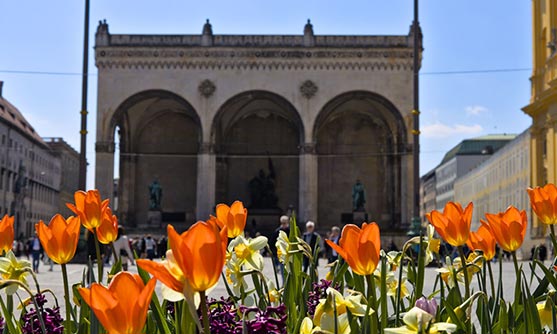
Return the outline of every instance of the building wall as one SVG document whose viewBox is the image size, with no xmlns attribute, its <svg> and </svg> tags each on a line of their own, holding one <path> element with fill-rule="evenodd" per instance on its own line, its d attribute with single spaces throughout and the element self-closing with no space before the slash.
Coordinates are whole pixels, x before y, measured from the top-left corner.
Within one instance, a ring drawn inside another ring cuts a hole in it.
<svg viewBox="0 0 557 334">
<path fill-rule="evenodd" d="M 450 201 L 455 201 L 455 182 L 463 175 L 474 168 L 483 161 L 490 157 L 488 155 L 457 155 L 445 163 L 439 166 L 435 169 L 436 179 L 436 209 L 440 211 L 444 209 L 446 203 Z"/>
<path fill-rule="evenodd" d="M 530 181 L 532 186 L 542 186 L 547 183 L 557 183 L 557 3 L 553 0 L 539 0 L 532 1 L 533 21 L 532 37 L 533 43 L 533 70 L 531 78 L 531 95 L 530 104 L 522 109 L 532 117 L 530 151 L 531 149 L 531 177 Z M 540 227 L 536 217 L 532 223 L 535 228 Z"/>
<path fill-rule="evenodd" d="M 10 124 L 5 122 L 0 122 L 0 214 L 16 215 L 16 233 L 26 236 L 32 235 L 35 223 L 41 220 L 48 222 L 57 211 L 61 172 L 61 163 L 49 150 L 43 143 L 38 143 L 21 133 Z M 16 192 L 16 188 L 19 188 L 19 193 L 23 200 L 18 203 Z M 21 187 L 16 186 L 19 177 L 23 177 Z"/>
<path fill-rule="evenodd" d="M 480 219 L 485 219 L 485 213 L 497 213 L 505 211 L 510 204 L 521 210 L 526 210 L 529 224 L 529 229 L 522 248 L 524 254 L 528 257 L 530 248 L 535 244 L 540 242 L 540 230 L 531 225 L 533 212 L 530 207 L 528 195 L 526 190 L 529 186 L 530 178 L 530 130 L 528 129 L 521 134 L 475 168 L 458 179 L 454 184 L 455 200 L 464 206 L 473 201 L 474 207 L 471 230 L 477 230 L 480 224 Z"/>
<path fill-rule="evenodd" d="M 60 137 L 54 137 L 52 138 L 43 138 L 52 151 L 53 155 L 57 157 L 60 161 L 61 168 L 60 189 L 58 199 L 58 208 L 57 213 L 59 213 L 66 217 L 74 214 L 66 205 L 66 203 L 74 203 L 74 193 L 78 190 L 79 178 L 79 153 Z"/>
<path fill-rule="evenodd" d="M 257 104 L 261 118 L 278 116 L 288 124 L 264 131 L 258 126 L 253 132 L 263 132 L 258 138 L 280 147 L 287 134 L 294 133 L 298 138 L 295 150 L 268 150 L 288 181 L 276 185 L 286 202 L 280 204 L 282 210 L 292 203 L 301 220 L 316 220 L 324 226 L 338 224 L 341 212 L 351 212 L 351 186 L 359 176 L 367 188 L 370 219 L 400 224 L 409 223 L 412 200 L 412 115 L 412 36 L 303 36 L 317 41 L 330 41 L 331 47 L 296 44 L 302 36 L 192 36 L 110 35 L 106 24 L 101 24 L 97 32 L 96 63 L 99 70 L 97 124 L 96 185 L 104 197 L 112 196 L 114 160 L 114 130 L 116 125 L 122 128 L 119 191 L 119 208 L 136 215 L 134 224 L 144 223 L 148 208 L 147 187 L 159 169 L 162 186 L 171 192 L 163 194 L 163 202 L 182 193 L 182 207 L 174 206 L 177 210 L 190 212 L 193 219 L 203 219 L 211 213 L 217 199 L 229 200 L 236 188 L 238 196 L 246 196 L 247 181 L 261 168 L 267 172 L 265 151 L 258 148 L 259 142 L 246 143 L 240 152 L 234 150 L 249 133 L 234 125 L 235 117 L 258 124 L 249 112 L 252 103 Z M 143 161 L 146 157 L 134 143 L 139 143 L 141 126 L 158 135 L 149 137 L 156 141 L 169 133 L 154 124 L 164 112 L 173 113 L 190 129 L 188 138 L 182 140 L 181 149 L 192 148 L 186 152 L 148 152 L 159 156 L 159 166 Z M 346 160 L 346 147 L 367 144 L 377 126 L 386 131 L 372 149 Z M 184 159 L 181 170 L 171 167 L 170 157 Z M 380 194 L 393 195 L 385 204 L 373 206 Z M 347 115 L 366 118 L 361 122 L 346 121 L 334 123 Z M 214 38 L 215 45 L 197 45 L 198 38 Z M 226 46 L 218 45 L 223 40 L 235 40 Z M 207 83 L 214 89 L 209 93 L 203 89 Z M 168 184 L 185 183 L 173 190 Z M 334 135 L 338 136 L 337 142 L 326 141 Z M 159 96 L 149 97 L 151 92 L 158 92 Z M 362 47 L 354 47 L 352 43 L 361 43 Z M 228 138 L 220 134 L 232 133 Z M 125 195 L 131 192 L 136 198 Z"/>
</svg>

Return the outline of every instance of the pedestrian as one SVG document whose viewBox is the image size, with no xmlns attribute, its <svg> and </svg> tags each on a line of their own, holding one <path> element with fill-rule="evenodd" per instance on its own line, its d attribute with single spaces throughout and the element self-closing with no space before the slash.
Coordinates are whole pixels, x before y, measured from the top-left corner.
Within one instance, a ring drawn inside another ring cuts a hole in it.
<svg viewBox="0 0 557 334">
<path fill-rule="evenodd" d="M 309 220 L 306 224 L 306 230 L 301 238 L 310 246 L 311 253 L 316 255 L 316 258 L 314 259 L 314 263 L 317 263 L 319 257 L 315 250 L 317 245 L 320 245 L 321 241 L 321 237 L 315 230 L 315 223 Z M 304 256 L 303 261 L 303 270 L 305 273 L 309 265 L 309 257 Z"/>
<path fill-rule="evenodd" d="M 168 245 L 168 241 L 166 235 L 164 235 L 159 239 L 157 249 L 157 256 L 162 258 L 166 256 L 167 249 Z"/>
<path fill-rule="evenodd" d="M 333 226 L 331 229 L 329 240 L 338 245 L 339 244 L 340 236 L 340 228 L 337 226 Z M 334 250 L 336 249 L 331 249 L 331 251 L 330 255 L 328 259 L 328 263 L 331 263 L 337 260 L 338 260 L 338 253 Z"/>
<path fill-rule="evenodd" d="M 32 258 L 32 266 L 33 270 L 35 273 L 39 273 L 39 266 L 41 257 L 43 253 L 42 245 L 41 245 L 40 241 L 36 232 L 35 231 L 33 238 L 30 239 L 28 247 L 30 251 Z"/>
<path fill-rule="evenodd" d="M 156 248 L 157 245 L 155 241 L 151 236 L 150 234 L 146 236 L 145 241 L 145 247 L 146 255 L 149 260 L 153 260 L 155 258 L 155 254 Z"/>
<path fill-rule="evenodd" d="M 282 231 L 289 235 L 290 230 L 289 223 L 289 216 L 284 215 L 279 218 L 279 226 L 273 233 L 270 240 L 269 246 L 271 250 L 272 254 L 273 263 L 277 272 L 281 274 L 283 285 L 285 280 L 284 269 L 284 264 L 281 263 L 278 258 L 278 254 L 276 244 L 281 230 Z"/>
<path fill-rule="evenodd" d="M 119 257 L 122 262 L 122 266 L 123 270 L 128 270 L 128 259 L 130 260 L 132 265 L 134 265 L 133 253 L 130 247 L 130 244 L 128 238 L 125 234 L 125 231 L 123 227 L 118 227 L 118 234 L 116 239 L 113 243 L 115 255 Z"/>
</svg>

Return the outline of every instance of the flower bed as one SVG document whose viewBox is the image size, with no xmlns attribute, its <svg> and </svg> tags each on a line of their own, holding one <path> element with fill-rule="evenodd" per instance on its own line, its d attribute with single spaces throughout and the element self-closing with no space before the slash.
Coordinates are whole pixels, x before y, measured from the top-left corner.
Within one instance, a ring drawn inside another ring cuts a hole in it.
<svg viewBox="0 0 557 334">
<path fill-rule="evenodd" d="M 75 192 L 75 203 L 68 205 L 75 215 L 68 219 L 56 214 L 47 226 L 42 220 L 36 226 L 37 235 L 48 257 L 61 266 L 64 283 L 65 317 L 61 316 L 58 307 L 46 307 L 46 301 L 54 297 L 47 291 L 41 291 L 29 261 L 17 259 L 11 251 L 14 236 L 13 217 L 5 216 L 0 223 L 0 272 L 2 276 L 0 283 L 0 333 L 257 333 L 478 333 L 557 333 L 557 273 L 556 259 L 549 267 L 535 259 L 528 263 L 532 275 L 526 276 L 516 257 L 516 251 L 521 247 L 527 228 L 526 212 L 512 207 L 501 213 L 487 214 L 478 231 L 470 231 L 473 206 L 449 202 L 443 212 L 434 211 L 426 215 L 430 222 L 424 234 L 407 241 L 401 251 L 384 252 L 381 248 L 379 226 L 374 223 L 344 226 L 338 245 L 327 239 L 327 244 L 339 254 L 339 260 L 332 263 L 325 279 L 317 277 L 318 251 L 303 241 L 293 217 L 289 235 L 280 230 L 276 243 L 278 263 L 274 263 L 274 277 L 264 276 L 261 250 L 269 247 L 267 237 L 246 238 L 243 233 L 248 213 L 241 202 L 216 206 L 216 216 L 196 223 L 181 235 L 169 224 L 167 231 L 169 248 L 163 261 L 136 259 L 139 275 L 123 271 L 121 260 L 104 269 L 100 253 L 100 244 L 112 245 L 118 235 L 118 221 L 109 208 L 108 200 L 102 200 L 97 190 Z M 98 262 L 97 271 L 89 264 L 88 275 L 80 282 L 68 282 L 66 265 L 75 255 L 81 225 L 94 235 Z M 557 222 L 557 188 L 552 184 L 528 190 L 533 210 L 549 230 L 555 259 L 556 242 L 554 226 Z M 492 259 L 497 255 L 496 246 L 512 255 L 516 277 L 513 298 L 506 300 L 502 290 L 502 266 L 500 260 L 498 280 L 494 279 Z M 425 268 L 435 260 L 440 264 L 433 291 L 424 291 Z M 455 258 L 439 258 L 440 240 L 435 237 L 436 233 L 459 254 Z M 225 283 L 228 295 L 218 300 L 207 298 L 207 294 L 220 280 Z M 154 292 L 157 281 L 161 283 L 161 300 Z M 309 265 L 307 271 L 303 271 L 304 258 Z M 281 281 L 278 268 L 283 268 L 284 277 Z"/>
</svg>

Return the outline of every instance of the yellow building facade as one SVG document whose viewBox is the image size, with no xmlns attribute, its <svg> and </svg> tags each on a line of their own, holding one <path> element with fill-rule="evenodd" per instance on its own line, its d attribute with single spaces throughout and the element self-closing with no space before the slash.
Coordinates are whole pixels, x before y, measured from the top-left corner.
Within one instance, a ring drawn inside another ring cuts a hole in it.
<svg viewBox="0 0 557 334">
<path fill-rule="evenodd" d="M 532 0 L 533 12 L 533 72 L 531 78 L 531 95 L 530 104 L 522 109 L 532 117 L 531 138 L 531 185 L 535 186 L 547 183 L 557 183 L 557 0 Z M 533 220 L 533 229 L 538 227 L 537 219 Z"/>
</svg>

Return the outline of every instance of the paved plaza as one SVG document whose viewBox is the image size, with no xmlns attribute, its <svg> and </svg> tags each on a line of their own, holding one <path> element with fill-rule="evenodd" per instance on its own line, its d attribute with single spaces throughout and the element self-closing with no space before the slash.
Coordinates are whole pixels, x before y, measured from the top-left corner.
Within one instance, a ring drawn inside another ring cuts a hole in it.
<svg viewBox="0 0 557 334">
<path fill-rule="evenodd" d="M 48 271 L 49 267 L 41 264 L 38 275 L 37 276 L 41 289 L 51 289 L 57 297 L 61 307 L 64 308 L 63 295 L 63 283 L 61 269 L 59 265 L 54 265 L 53 271 Z M 504 279 L 503 286 L 504 295 L 507 300 L 511 300 L 514 289 L 515 274 L 512 262 L 503 262 L 503 275 Z M 70 285 L 80 281 L 83 275 L 86 266 L 82 264 L 68 264 L 68 270 Z M 426 275 L 424 291 L 426 295 L 432 293 L 436 274 L 435 268 L 426 268 Z M 216 288 L 208 295 L 214 297 L 227 296 L 226 288 L 221 278 Z M 270 278 L 274 277 L 271 263 L 271 259 L 267 257 L 265 260 L 265 265 L 264 274 Z M 328 270 L 325 260 L 321 260 L 319 267 L 319 277 L 325 277 Z M 498 263 L 492 263 L 492 267 L 494 272 L 496 283 L 499 269 Z M 529 277 L 529 267 L 528 262 L 521 262 L 526 273 L 526 277 Z M 129 266 L 130 272 L 137 272 L 137 266 Z M 160 283 L 158 283 L 157 291 L 160 295 Z M 475 277 L 472 285 L 477 286 Z M 546 265 L 550 264 L 546 260 Z M 248 282 L 251 280 L 247 278 Z"/>
</svg>

